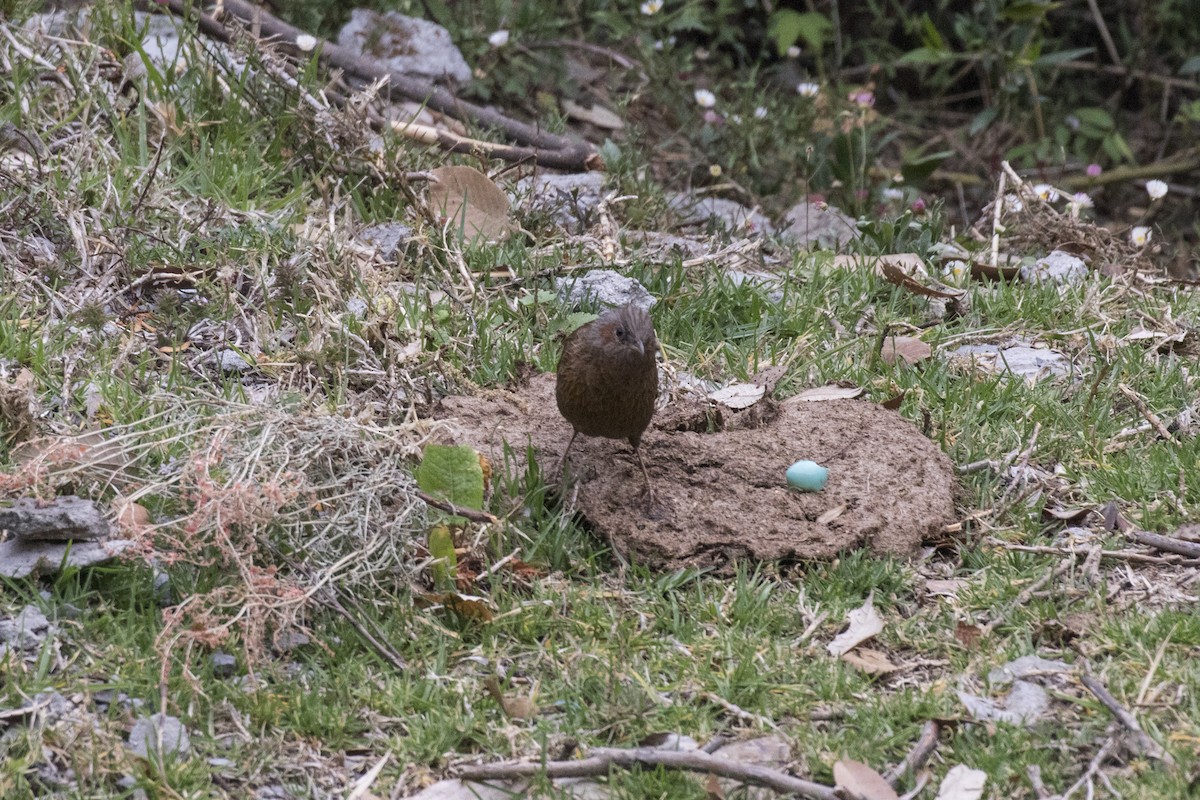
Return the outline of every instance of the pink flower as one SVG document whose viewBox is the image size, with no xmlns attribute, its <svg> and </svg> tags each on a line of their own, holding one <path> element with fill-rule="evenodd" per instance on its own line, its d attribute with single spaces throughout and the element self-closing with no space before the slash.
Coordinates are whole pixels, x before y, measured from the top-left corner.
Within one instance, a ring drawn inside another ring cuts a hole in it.
<svg viewBox="0 0 1200 800">
<path fill-rule="evenodd" d="M 911 209 L 915 214 L 920 215 L 924 214 L 926 210 L 926 204 L 923 198 L 917 198 L 911 205 Z"/>
<path fill-rule="evenodd" d="M 1099 176 L 1102 172 L 1102 168 L 1099 164 L 1094 163 L 1087 165 L 1086 172 L 1087 176 L 1094 178 Z"/>
<path fill-rule="evenodd" d="M 858 90 L 849 94 L 847 98 L 860 107 L 865 108 L 873 107 L 875 100 L 873 92 L 865 90 Z"/>
</svg>

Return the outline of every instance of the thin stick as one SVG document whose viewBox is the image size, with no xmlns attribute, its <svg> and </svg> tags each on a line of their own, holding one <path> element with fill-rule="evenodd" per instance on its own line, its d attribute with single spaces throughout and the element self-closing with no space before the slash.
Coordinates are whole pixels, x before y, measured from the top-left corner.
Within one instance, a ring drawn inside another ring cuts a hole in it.
<svg viewBox="0 0 1200 800">
<path fill-rule="evenodd" d="M 1184 556 L 1193 559 L 1200 559 L 1200 543 L 1189 542 L 1172 537 L 1144 531 L 1134 531 L 1128 532 L 1127 537 L 1134 541 L 1154 548 L 1159 550 Z"/>
<path fill-rule="evenodd" d="M 936 721 L 930 720 L 925 723 L 915 744 L 902 761 L 884 773 L 883 778 L 894 788 L 898 788 L 901 780 L 907 773 L 916 773 L 932 755 L 938 744 L 940 732 L 940 726 Z"/>
<path fill-rule="evenodd" d="M 531 777 L 543 774 L 549 778 L 605 776 L 613 767 L 656 766 L 711 774 L 749 784 L 764 786 L 784 794 L 793 794 L 816 800 L 839 800 L 835 788 L 794 777 L 776 770 L 707 754 L 701 751 L 680 752 L 645 748 L 629 749 L 595 748 L 589 758 L 573 761 L 527 762 L 471 766 L 459 769 L 459 776 L 462 780 L 483 781 Z"/>
<path fill-rule="evenodd" d="M 423 491 L 418 490 L 414 493 L 428 505 L 453 515 L 460 516 L 474 522 L 497 524 L 500 520 L 488 512 L 462 507 L 450 502 L 434 497 Z"/>
<path fill-rule="evenodd" d="M 1138 394 L 1125 384 L 1118 384 L 1118 390 L 1133 404 L 1159 435 L 1177 446 L 1181 446 L 1181 442 L 1168 430 L 1159 417 L 1152 412 Z"/>
<path fill-rule="evenodd" d="M 1143 729 L 1131 712 L 1125 709 L 1096 677 L 1084 674 L 1080 679 L 1083 684 L 1108 709 L 1124 728 L 1134 735 L 1134 742 L 1140 751 L 1148 756 L 1162 760 L 1166 764 L 1171 765 L 1175 763 L 1171 755 L 1149 736 Z"/>
</svg>

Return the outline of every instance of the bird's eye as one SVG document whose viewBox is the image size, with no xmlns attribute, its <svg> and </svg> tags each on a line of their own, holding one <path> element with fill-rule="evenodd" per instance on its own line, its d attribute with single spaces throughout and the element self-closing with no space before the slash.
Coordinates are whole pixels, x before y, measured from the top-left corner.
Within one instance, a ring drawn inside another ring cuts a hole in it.
<svg viewBox="0 0 1200 800">
<path fill-rule="evenodd" d="M 625 330 L 621 327 L 617 327 L 614 332 L 617 338 L 623 338 L 625 335 Z"/>
</svg>

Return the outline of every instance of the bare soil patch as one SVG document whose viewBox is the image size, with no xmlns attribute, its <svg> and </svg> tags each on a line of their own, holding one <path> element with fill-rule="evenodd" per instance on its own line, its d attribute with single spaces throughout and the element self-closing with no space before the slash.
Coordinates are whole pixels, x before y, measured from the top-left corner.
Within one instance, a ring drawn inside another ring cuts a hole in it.
<svg viewBox="0 0 1200 800">
<path fill-rule="evenodd" d="M 664 570 L 687 566 L 727 566 L 739 560 L 829 559 L 844 551 L 864 547 L 881 554 L 907 554 L 955 520 L 956 476 L 948 456 L 898 414 L 861 400 L 803 402 L 794 399 L 780 403 L 764 402 L 740 413 L 688 401 L 674 401 L 658 411 L 640 446 L 658 496 L 652 506 L 644 493 L 642 476 L 627 442 L 580 436 L 570 454 L 568 474 L 578 488 L 577 507 L 593 528 L 627 558 Z M 453 423 L 448 434 L 458 443 L 473 445 L 501 466 L 506 442 L 520 467 L 531 444 L 544 470 L 552 470 L 570 437 L 571 427 L 559 416 L 554 399 L 554 375 L 538 375 L 516 391 L 496 390 L 474 397 L 446 397 L 435 416 Z M 822 492 L 804 493 L 789 489 L 783 476 L 788 466 L 798 459 L 812 459 L 829 468 L 829 482 Z"/>
</svg>

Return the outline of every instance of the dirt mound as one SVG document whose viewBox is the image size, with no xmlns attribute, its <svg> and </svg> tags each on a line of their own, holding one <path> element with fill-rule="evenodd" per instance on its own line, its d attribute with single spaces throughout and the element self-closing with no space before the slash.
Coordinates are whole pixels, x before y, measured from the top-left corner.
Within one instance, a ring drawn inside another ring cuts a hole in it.
<svg viewBox="0 0 1200 800">
<path fill-rule="evenodd" d="M 743 559 L 827 559 L 849 549 L 867 547 L 879 554 L 907 554 L 954 520 L 955 475 L 949 458 L 898 414 L 863 401 L 763 402 L 741 413 L 694 403 L 673 403 L 657 413 L 640 446 L 658 498 L 652 507 L 643 492 L 643 479 L 627 442 L 579 436 L 572 450 L 567 471 L 578 485 L 578 508 L 590 524 L 627 558 L 656 567 L 721 566 Z M 458 441 L 478 448 L 498 464 L 503 463 L 503 446 L 506 441 L 520 460 L 532 444 L 544 469 L 552 470 L 570 437 L 571 428 L 556 411 L 553 375 L 538 375 L 519 391 L 495 391 L 479 397 L 453 397 L 443 400 L 437 417 L 455 421 Z M 783 473 L 795 460 L 812 459 L 829 468 L 829 483 L 821 493 L 802 493 L 787 488 Z"/>
</svg>

